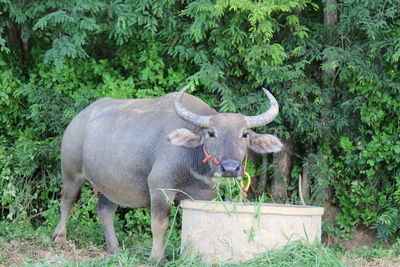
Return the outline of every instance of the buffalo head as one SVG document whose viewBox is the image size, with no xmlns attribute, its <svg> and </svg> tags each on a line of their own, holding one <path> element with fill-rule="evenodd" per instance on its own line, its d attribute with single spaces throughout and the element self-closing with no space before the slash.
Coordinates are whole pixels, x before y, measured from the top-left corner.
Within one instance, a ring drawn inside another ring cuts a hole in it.
<svg viewBox="0 0 400 267">
<path fill-rule="evenodd" d="M 257 153 L 263 154 L 270 152 L 277 152 L 281 150 L 283 145 L 276 136 L 268 134 L 258 134 L 250 129 L 267 124 L 273 121 L 278 114 L 279 108 L 277 101 L 269 91 L 263 88 L 271 103 L 270 108 L 265 112 L 256 116 L 246 116 L 236 113 L 218 113 L 214 115 L 206 116 L 195 114 L 182 106 L 181 99 L 188 86 L 184 86 L 176 96 L 174 104 L 175 111 L 178 116 L 184 120 L 193 124 L 201 127 L 196 133 L 186 128 L 177 129 L 168 136 L 169 141 L 173 144 L 186 148 L 194 148 L 203 145 L 204 153 L 214 160 L 207 161 L 212 170 L 211 175 L 215 176 L 234 177 L 241 177 L 243 174 L 242 162 L 245 160 L 248 148 Z"/>
</svg>

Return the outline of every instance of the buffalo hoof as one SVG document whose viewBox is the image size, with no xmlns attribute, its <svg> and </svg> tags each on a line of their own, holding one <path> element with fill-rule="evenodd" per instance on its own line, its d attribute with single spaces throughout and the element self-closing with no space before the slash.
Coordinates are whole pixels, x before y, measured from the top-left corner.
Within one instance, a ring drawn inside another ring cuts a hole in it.
<svg viewBox="0 0 400 267">
<path fill-rule="evenodd" d="M 62 249 L 66 249 L 70 247 L 69 246 L 65 236 L 60 236 L 62 235 L 54 237 L 53 238 L 53 245 L 58 248 Z"/>
<path fill-rule="evenodd" d="M 167 258 L 164 255 L 162 258 L 158 258 L 151 256 L 149 258 L 149 262 L 153 262 L 157 264 L 155 265 L 157 265 L 161 263 L 165 264 L 169 262 Z"/>
<path fill-rule="evenodd" d="M 107 247 L 107 253 L 112 254 L 116 254 L 120 249 L 117 247 Z"/>
</svg>

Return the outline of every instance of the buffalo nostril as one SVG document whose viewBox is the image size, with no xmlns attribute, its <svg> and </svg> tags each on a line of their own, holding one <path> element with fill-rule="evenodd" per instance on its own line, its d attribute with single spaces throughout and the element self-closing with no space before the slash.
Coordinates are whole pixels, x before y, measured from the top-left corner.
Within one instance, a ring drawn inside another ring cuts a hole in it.
<svg viewBox="0 0 400 267">
<path fill-rule="evenodd" d="M 231 160 L 230 159 L 223 161 L 221 164 L 221 169 L 225 177 L 226 176 L 233 176 L 231 177 L 237 176 L 241 169 L 240 163 L 234 160 Z"/>
<path fill-rule="evenodd" d="M 226 168 L 225 170 L 223 163 L 221 166 L 221 170 L 224 172 L 226 172 Z"/>
</svg>

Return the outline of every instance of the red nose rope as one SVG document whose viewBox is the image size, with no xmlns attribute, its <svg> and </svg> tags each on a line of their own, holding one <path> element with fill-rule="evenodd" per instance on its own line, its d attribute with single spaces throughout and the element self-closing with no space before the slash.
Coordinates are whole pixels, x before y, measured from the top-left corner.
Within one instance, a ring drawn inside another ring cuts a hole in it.
<svg viewBox="0 0 400 267">
<path fill-rule="evenodd" d="M 206 150 L 204 146 L 203 145 L 203 150 L 205 154 L 205 158 L 202 161 L 202 163 L 205 163 L 210 160 L 216 165 L 220 165 L 221 163 L 217 158 L 209 154 Z"/>
<path fill-rule="evenodd" d="M 249 174 L 246 172 L 247 160 L 247 152 L 245 156 L 244 171 L 244 175 L 248 178 L 248 182 L 246 186 L 244 186 L 243 181 L 243 179 L 240 181 L 241 191 L 244 197 L 247 198 L 247 193 L 250 187 L 251 182 L 251 178 Z M 205 154 L 205 157 L 202 161 L 202 163 L 206 163 L 207 161 L 212 160 L 210 161 L 216 165 L 221 165 L 221 162 L 215 157 L 209 154 L 206 150 L 204 146 L 203 145 L 203 150 Z"/>
</svg>

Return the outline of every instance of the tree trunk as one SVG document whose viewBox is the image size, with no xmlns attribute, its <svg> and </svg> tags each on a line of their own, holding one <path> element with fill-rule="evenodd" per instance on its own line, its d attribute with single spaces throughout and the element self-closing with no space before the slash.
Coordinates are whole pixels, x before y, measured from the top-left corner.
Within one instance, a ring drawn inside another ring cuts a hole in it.
<svg viewBox="0 0 400 267">
<path fill-rule="evenodd" d="M 257 188 L 255 192 L 257 196 L 259 196 L 263 194 L 266 188 L 266 186 L 268 178 L 268 172 L 267 174 L 268 166 L 268 156 L 267 154 L 263 154 L 262 157 L 262 163 L 260 177 Z"/>
<path fill-rule="evenodd" d="M 30 38 L 30 26 L 26 21 L 25 23 L 21 25 L 21 31 L 20 35 L 22 54 L 22 64 L 26 64 L 28 61 L 30 54 L 31 49 Z"/>
<path fill-rule="evenodd" d="M 307 157 L 304 162 L 303 167 L 302 177 L 301 184 L 302 196 L 306 204 L 311 204 L 306 201 L 310 199 L 310 190 L 311 180 L 310 173 L 311 165 L 312 163 L 310 158 L 308 157 Z M 309 155 L 311 152 L 308 153 L 308 154 Z"/>
<path fill-rule="evenodd" d="M 325 46 L 335 45 L 338 42 L 332 34 L 332 30 L 337 23 L 338 19 L 338 17 L 337 0 L 325 0 L 324 5 L 324 26 L 325 32 L 324 37 L 325 41 Z M 323 75 L 327 78 L 326 81 L 328 80 L 332 80 L 335 74 L 335 69 L 328 69 L 326 70 L 325 70 Z M 331 55 L 326 55 L 325 62 L 329 63 L 330 62 L 332 61 Z M 326 82 L 326 86 L 330 86 L 330 82 Z"/>
<path fill-rule="evenodd" d="M 23 72 L 26 77 L 28 77 L 28 64 L 31 49 L 29 27 L 30 27 L 28 23 L 25 23 L 21 25 L 19 24 L 13 23 L 9 26 L 8 31 L 8 36 L 10 43 L 11 46 L 13 46 L 15 50 L 20 50 L 21 52 L 21 61 Z"/>
<path fill-rule="evenodd" d="M 337 41 L 336 36 L 332 35 L 332 30 L 338 22 L 338 17 L 337 0 L 325 0 L 324 5 L 324 23 L 325 35 L 324 33 L 325 47 L 337 45 Z M 323 205 L 327 208 L 331 206 L 332 198 L 333 194 L 332 187 L 328 186 L 323 193 L 317 196 L 317 201 L 325 204 Z M 324 88 L 334 87 L 335 74 L 336 70 L 332 68 L 324 70 L 323 74 Z M 325 130 L 329 131 L 329 122 L 331 119 L 329 115 L 323 115 L 321 119 L 322 119 L 322 123 Z M 334 97 L 331 93 L 327 102 L 324 107 L 327 111 L 328 110 L 332 109 Z M 326 55 L 324 60 L 327 64 L 333 61 L 331 55 Z"/>
<path fill-rule="evenodd" d="M 292 159 L 292 153 L 293 145 L 288 142 L 284 142 L 284 149 L 281 151 L 273 155 L 273 162 L 276 166 L 272 180 L 271 191 L 271 196 L 273 201 L 277 202 L 281 202 L 281 203 L 285 201 L 287 197 L 287 187 L 289 183 L 290 179 L 290 175 Z"/>
</svg>

